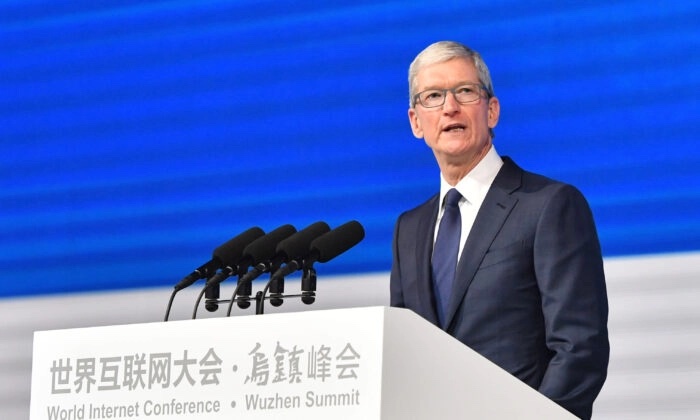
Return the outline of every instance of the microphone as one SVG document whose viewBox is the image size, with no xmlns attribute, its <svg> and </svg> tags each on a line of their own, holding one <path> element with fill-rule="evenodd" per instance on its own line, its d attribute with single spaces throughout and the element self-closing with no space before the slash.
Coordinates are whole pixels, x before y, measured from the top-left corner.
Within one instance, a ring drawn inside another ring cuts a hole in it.
<svg viewBox="0 0 700 420">
<path fill-rule="evenodd" d="M 222 268 L 229 255 L 237 253 L 239 248 L 244 247 L 250 242 L 249 236 L 265 234 L 259 227 L 253 227 L 233 238 L 216 248 L 213 252 L 212 259 L 193 271 L 182 279 L 174 288 L 178 291 L 188 287 L 198 280 L 211 277 L 218 269 Z"/>
<path fill-rule="evenodd" d="M 308 254 L 310 243 L 318 237 L 330 231 L 330 228 L 327 223 L 320 221 L 310 225 L 280 242 L 276 248 L 276 255 L 289 265 L 290 261 L 294 261 L 298 260 L 300 265 L 303 258 Z M 283 303 L 281 296 L 284 291 L 284 276 L 290 273 L 285 273 L 285 268 L 278 268 L 272 275 L 266 287 L 270 292 L 270 303 L 274 306 L 279 306 Z M 258 309 L 262 314 L 262 304 Z"/>
<path fill-rule="evenodd" d="M 182 279 L 179 283 L 175 285 L 167 307 L 164 321 L 168 320 L 171 307 L 176 293 L 181 290 L 191 285 L 198 280 L 211 277 L 216 271 L 223 266 L 225 260 L 227 260 L 231 254 L 235 255 L 239 252 L 238 250 L 245 246 L 251 241 L 253 236 L 256 237 L 265 233 L 259 227 L 253 227 L 226 242 L 215 249 L 212 255 L 212 259 L 204 264 Z"/>
<path fill-rule="evenodd" d="M 211 277 L 207 282 L 204 288 L 205 292 L 205 307 L 208 312 L 215 312 L 218 308 L 218 300 L 220 296 L 220 290 L 219 283 L 230 275 L 231 266 L 236 267 L 242 255 L 244 248 L 253 241 L 265 234 L 263 230 L 258 227 L 253 227 L 240 234 L 232 240 L 228 242 L 226 247 L 222 250 L 218 250 L 221 264 L 218 268 L 222 268 L 221 272 L 215 274 L 213 277 L 221 276 L 224 272 L 230 274 L 224 274 L 220 281 L 215 282 L 211 282 Z M 215 254 L 218 252 L 215 249 Z"/>
<path fill-rule="evenodd" d="M 358 221 L 350 221 L 323 235 L 315 239 L 311 242 L 309 256 L 304 262 L 305 266 L 309 267 L 315 262 L 325 263 L 345 252 L 357 244 L 364 239 L 365 233 L 363 226 Z"/>
<path fill-rule="evenodd" d="M 360 223 L 356 221 L 350 221 L 340 226 L 313 239 L 308 246 L 307 250 L 302 253 L 295 249 L 298 252 L 295 257 L 290 260 L 287 265 L 279 270 L 275 274 L 285 276 L 302 268 L 310 268 L 316 261 L 324 263 L 347 251 L 358 243 L 363 239 L 365 234 L 364 229 Z"/>
<path fill-rule="evenodd" d="M 250 243 L 257 238 L 264 235 L 264 231 L 258 227 L 253 227 L 242 233 L 227 243 L 225 248 L 216 250 L 220 256 L 219 260 L 221 265 L 225 264 L 230 265 L 234 265 L 241 257 L 243 249 Z M 211 289 L 211 285 L 208 281 L 200 292 L 197 299 L 194 307 L 192 319 L 196 318 L 197 309 L 202 298 L 206 294 L 205 308 L 212 313 L 218 309 L 218 301 L 219 293 L 218 282 L 215 289 Z"/>
<path fill-rule="evenodd" d="M 241 259 L 238 265 L 239 269 L 239 277 L 236 288 L 230 302 L 229 309 L 229 313 L 236 295 L 246 299 L 238 300 L 238 306 L 242 309 L 246 309 L 251 305 L 247 298 L 249 298 L 252 292 L 252 281 L 265 271 L 266 267 L 266 263 L 275 257 L 275 251 L 279 242 L 296 233 L 296 228 L 289 224 L 281 226 L 247 245 L 243 251 Z M 245 268 L 252 265 L 254 269 L 243 275 Z M 217 281 L 213 277 L 209 282 Z"/>
<path fill-rule="evenodd" d="M 314 303 L 315 299 L 316 283 L 317 278 L 313 264 L 317 261 L 323 263 L 327 262 L 348 250 L 364 239 L 365 233 L 364 229 L 360 223 L 356 221 L 350 221 L 323 235 L 317 238 L 311 243 L 309 257 L 304 260 L 304 273 L 301 280 L 301 298 L 302 302 L 308 305 Z"/>
<path fill-rule="evenodd" d="M 232 275 L 237 272 L 243 272 L 249 266 L 257 264 L 259 260 L 264 258 L 270 253 L 274 253 L 275 246 L 283 239 L 289 236 L 297 230 L 291 225 L 284 225 L 265 235 L 259 235 L 244 245 L 244 247 L 235 256 L 224 261 L 225 265 L 222 270 L 207 281 L 207 285 L 211 287 L 219 284 Z"/>
<path fill-rule="evenodd" d="M 307 227 L 279 243 L 276 248 L 276 253 L 285 255 L 287 260 L 300 259 L 308 255 L 310 245 L 312 241 L 330 231 L 328 224 L 322 221 L 320 221 L 307 226 Z"/>
</svg>

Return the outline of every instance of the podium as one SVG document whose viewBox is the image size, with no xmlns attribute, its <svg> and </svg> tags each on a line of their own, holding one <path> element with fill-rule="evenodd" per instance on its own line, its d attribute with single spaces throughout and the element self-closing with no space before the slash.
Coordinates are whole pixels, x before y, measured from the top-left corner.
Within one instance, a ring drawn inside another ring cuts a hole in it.
<svg viewBox="0 0 700 420">
<path fill-rule="evenodd" d="M 453 338 L 409 310 L 383 307 L 371 307 L 153 323 L 34 332 L 30 420 L 156 419 L 362 419 L 575 419 L 573 415 Z"/>
</svg>

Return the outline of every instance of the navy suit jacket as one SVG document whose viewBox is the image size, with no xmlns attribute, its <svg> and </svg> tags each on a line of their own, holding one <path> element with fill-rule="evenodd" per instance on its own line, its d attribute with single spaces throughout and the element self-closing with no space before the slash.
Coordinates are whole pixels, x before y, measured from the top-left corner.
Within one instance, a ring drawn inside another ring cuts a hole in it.
<svg viewBox="0 0 700 420">
<path fill-rule="evenodd" d="M 579 417 L 590 418 L 593 403 L 606 378 L 609 353 L 607 329 L 608 306 L 600 246 L 591 212 L 586 200 L 576 188 L 523 170 L 505 156 L 504 163 L 487 194 L 477 216 L 458 263 L 456 277 L 445 317 L 445 331 Z M 425 203 L 400 215 L 395 228 L 393 246 L 393 261 L 390 285 L 392 306 L 409 308 L 439 327 L 432 284 L 430 262 L 439 203 L 436 195 Z"/>
</svg>

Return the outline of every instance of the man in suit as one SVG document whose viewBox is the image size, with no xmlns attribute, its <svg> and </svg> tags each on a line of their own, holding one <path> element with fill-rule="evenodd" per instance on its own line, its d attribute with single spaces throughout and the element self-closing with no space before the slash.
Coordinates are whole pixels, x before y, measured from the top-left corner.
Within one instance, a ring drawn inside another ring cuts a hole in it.
<svg viewBox="0 0 700 420">
<path fill-rule="evenodd" d="M 478 53 L 459 43 L 444 41 L 429 46 L 416 57 L 409 69 L 410 106 L 408 113 L 413 135 L 423 139 L 433 152 L 440 169 L 440 192 L 421 205 L 402 214 L 396 224 L 393 245 L 393 261 L 390 285 L 392 306 L 409 308 L 579 417 L 590 418 L 593 402 L 605 381 L 609 354 L 607 327 L 608 306 L 600 245 L 588 203 L 576 188 L 523 170 L 509 158 L 499 156 L 493 145 L 494 129 L 499 119 L 500 107 L 494 93 L 488 69 Z"/>
</svg>

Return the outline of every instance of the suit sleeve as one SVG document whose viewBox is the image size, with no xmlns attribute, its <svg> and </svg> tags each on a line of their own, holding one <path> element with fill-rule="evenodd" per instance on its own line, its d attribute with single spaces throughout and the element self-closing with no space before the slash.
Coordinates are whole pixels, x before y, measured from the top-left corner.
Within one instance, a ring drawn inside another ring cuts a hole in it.
<svg viewBox="0 0 700 420">
<path fill-rule="evenodd" d="M 608 305 L 601 251 L 591 211 L 583 195 L 572 186 L 560 186 L 545 205 L 537 225 L 534 250 L 535 271 L 542 298 L 542 306 L 545 322 L 546 344 L 552 356 L 540 386 L 539 391 L 581 418 L 590 418 L 593 402 L 601 389 L 606 377 L 609 354 L 607 327 Z"/>
<path fill-rule="evenodd" d="M 390 306 L 395 307 L 405 307 L 403 296 L 403 291 L 401 283 L 401 277 L 399 249 L 399 228 L 401 220 L 399 216 L 395 226 L 392 244 L 392 265 L 390 277 Z"/>
</svg>

